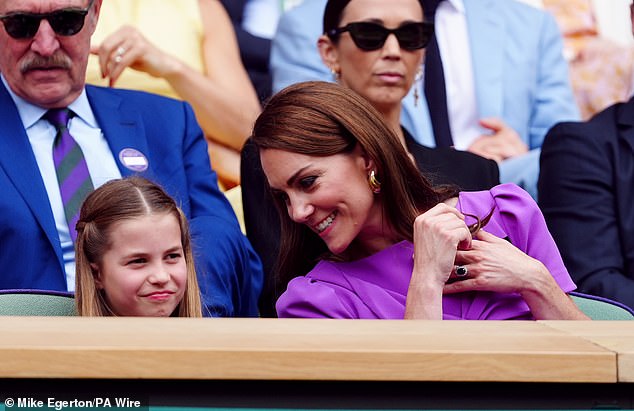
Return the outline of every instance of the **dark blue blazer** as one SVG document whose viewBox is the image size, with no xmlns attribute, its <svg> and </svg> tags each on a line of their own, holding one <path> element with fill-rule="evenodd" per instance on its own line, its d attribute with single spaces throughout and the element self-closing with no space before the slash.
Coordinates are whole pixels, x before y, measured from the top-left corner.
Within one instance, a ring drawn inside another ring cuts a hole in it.
<svg viewBox="0 0 634 411">
<path fill-rule="evenodd" d="M 628 102 L 613 105 L 595 116 L 587 122 L 571 122 L 558 124 L 549 131 L 542 146 L 538 199 L 549 228 L 561 252 L 564 262 L 577 286 L 579 291 L 612 299 L 634 308 L 634 98 Z"/>
<path fill-rule="evenodd" d="M 206 143 L 190 106 L 186 103 L 142 92 L 87 86 L 86 90 L 91 107 L 114 156 L 123 177 L 133 173 L 119 161 L 118 154 L 125 148 L 133 148 L 145 154 L 150 165 L 142 175 L 161 184 L 178 202 L 190 221 L 197 268 L 205 306 L 209 309 L 209 314 L 220 316 L 257 316 L 257 304 L 262 282 L 262 271 L 259 259 L 242 233 L 230 205 L 217 186 L 215 173 L 210 169 Z M 0 84 L 0 184 L 0 289 L 30 288 L 56 290 L 67 290 L 61 247 L 49 201 L 33 152 L 16 107 L 4 86 Z"/>
</svg>

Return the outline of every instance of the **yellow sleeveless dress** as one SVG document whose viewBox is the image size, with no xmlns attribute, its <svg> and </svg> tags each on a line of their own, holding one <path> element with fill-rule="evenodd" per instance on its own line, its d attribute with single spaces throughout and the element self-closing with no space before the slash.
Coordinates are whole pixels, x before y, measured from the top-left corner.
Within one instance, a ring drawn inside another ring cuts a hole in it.
<svg viewBox="0 0 634 411">
<path fill-rule="evenodd" d="M 177 57 L 194 69 L 204 72 L 204 65 L 202 48 L 203 36 L 202 20 L 198 0 L 106 0 L 102 4 L 98 25 L 92 39 L 93 46 L 99 44 L 109 35 L 125 24 L 135 27 L 149 40 L 159 48 Z M 127 68 L 115 84 L 115 87 L 141 90 L 175 98 L 180 98 L 166 81 L 148 74 Z M 86 78 L 87 82 L 93 84 L 107 86 L 109 80 L 101 78 L 97 56 L 91 56 L 88 63 Z"/>
</svg>

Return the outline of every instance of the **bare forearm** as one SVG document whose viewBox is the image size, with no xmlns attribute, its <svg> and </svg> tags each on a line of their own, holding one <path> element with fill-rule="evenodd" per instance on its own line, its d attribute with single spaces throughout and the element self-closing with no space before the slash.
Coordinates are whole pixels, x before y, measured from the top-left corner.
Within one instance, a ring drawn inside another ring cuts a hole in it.
<svg viewBox="0 0 634 411">
<path fill-rule="evenodd" d="M 561 290 L 550 274 L 546 271 L 538 280 L 533 281 L 531 285 L 520 293 L 528 305 L 535 319 L 540 320 L 590 320 L 587 316 L 581 312 L 568 295 Z M 543 270 L 546 270 L 544 266 Z"/>
<path fill-rule="evenodd" d="M 252 126 L 260 111 L 260 106 L 256 94 L 247 77 L 242 85 L 231 88 L 221 86 L 173 57 L 170 71 L 164 77 L 179 95 L 183 99 L 191 104 L 196 114 L 197 119 L 203 130 L 208 137 L 224 145 L 239 151 L 251 132 Z"/>
<path fill-rule="evenodd" d="M 431 285 L 425 285 L 411 282 L 409 286 L 407 295 L 404 318 L 407 319 L 418 319 L 441 320 L 443 315 L 442 304 L 442 287 L 438 288 Z"/>
</svg>

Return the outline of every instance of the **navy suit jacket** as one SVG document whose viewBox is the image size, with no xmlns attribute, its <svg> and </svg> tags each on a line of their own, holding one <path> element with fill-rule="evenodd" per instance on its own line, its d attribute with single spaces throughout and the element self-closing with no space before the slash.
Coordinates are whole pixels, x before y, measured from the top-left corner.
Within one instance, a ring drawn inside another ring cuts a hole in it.
<svg viewBox="0 0 634 411">
<path fill-rule="evenodd" d="M 634 98 L 628 102 L 613 105 L 586 122 L 559 123 L 549 131 L 542 147 L 539 184 L 539 204 L 568 269 L 579 291 L 613 299 L 634 308 Z"/>
<path fill-rule="evenodd" d="M 216 177 L 209 165 L 207 146 L 190 106 L 186 103 L 142 92 L 87 86 L 87 94 L 91 107 L 114 156 L 123 177 L 134 173 L 122 164 L 117 155 L 125 148 L 133 148 L 145 154 L 150 165 L 142 175 L 162 185 L 177 201 L 190 221 L 197 269 L 204 302 L 211 315 L 224 316 L 257 316 L 257 304 L 262 282 L 261 263 L 241 231 L 230 205 L 217 186 Z M 0 289 L 29 288 L 60 290 L 67 290 L 61 247 L 47 193 L 33 152 L 16 107 L 5 87 L 0 83 L 0 194 Z"/>
</svg>

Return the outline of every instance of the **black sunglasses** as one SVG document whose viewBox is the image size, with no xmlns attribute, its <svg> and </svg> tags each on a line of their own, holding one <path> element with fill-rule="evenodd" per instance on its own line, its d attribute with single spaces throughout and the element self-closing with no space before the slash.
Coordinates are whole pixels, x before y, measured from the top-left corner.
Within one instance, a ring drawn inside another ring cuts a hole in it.
<svg viewBox="0 0 634 411">
<path fill-rule="evenodd" d="M 95 0 L 90 0 L 86 9 L 70 8 L 62 9 L 47 13 L 36 13 L 16 12 L 1 16 L 0 18 L 8 35 L 15 39 L 30 39 L 34 37 L 38 31 L 42 19 L 46 19 L 49 23 L 56 34 L 63 36 L 71 36 L 77 34 L 84 26 L 85 17 L 88 13 Z"/>
<path fill-rule="evenodd" d="M 369 51 L 380 49 L 384 44 L 390 34 L 395 35 L 401 48 L 411 51 L 426 47 L 432 37 L 434 30 L 434 25 L 430 22 L 417 22 L 405 24 L 395 29 L 388 29 L 378 23 L 365 22 L 350 23 L 343 27 L 330 30 L 327 34 L 331 39 L 335 39 L 339 35 L 344 32 L 349 32 L 355 45 L 362 50 Z"/>
</svg>

